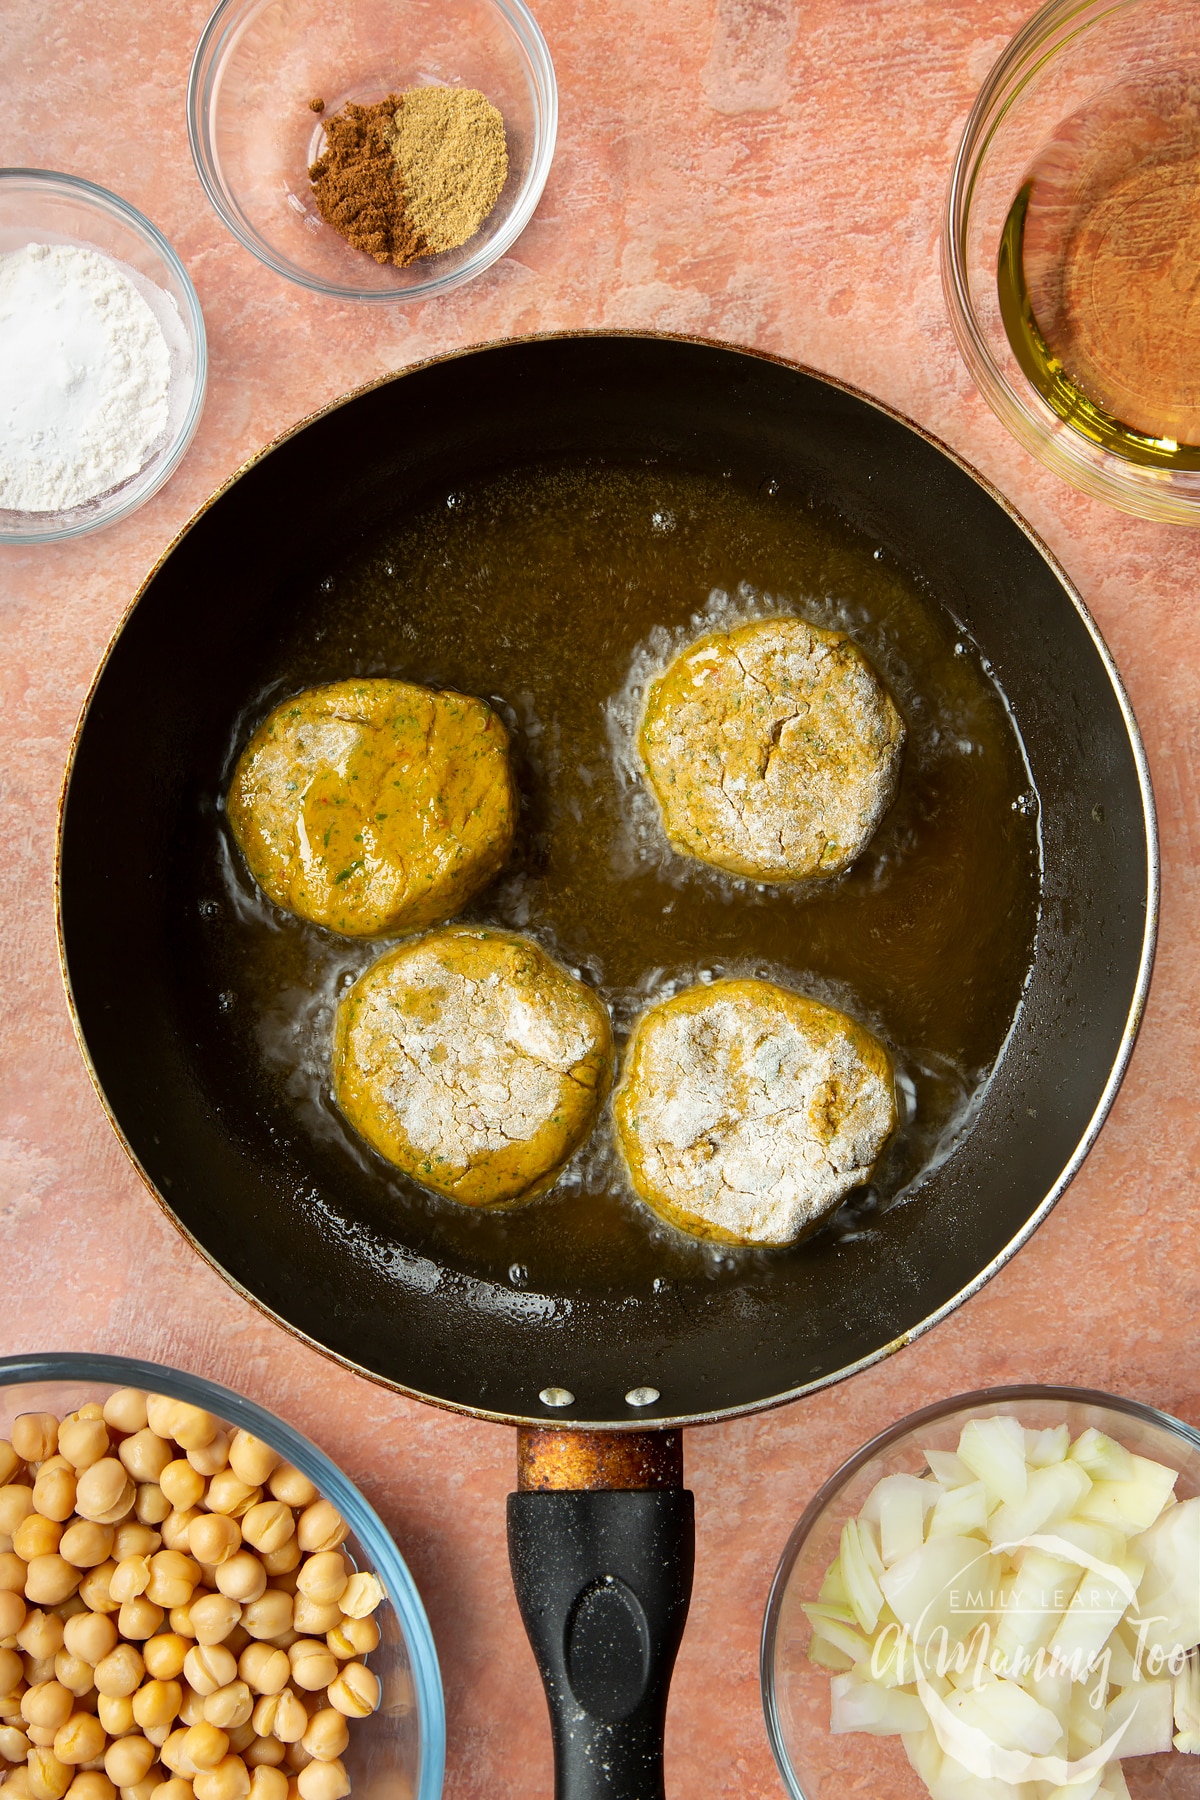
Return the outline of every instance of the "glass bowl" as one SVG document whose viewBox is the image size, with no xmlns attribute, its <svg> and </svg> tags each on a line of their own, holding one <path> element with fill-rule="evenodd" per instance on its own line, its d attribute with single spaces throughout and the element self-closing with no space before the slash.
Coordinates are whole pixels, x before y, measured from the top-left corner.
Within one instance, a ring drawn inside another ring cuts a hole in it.
<svg viewBox="0 0 1200 1800">
<path fill-rule="evenodd" d="M 802 1602 L 814 1601 L 838 1549 L 843 1525 L 859 1512 L 872 1488 L 886 1474 L 928 1472 L 923 1450 L 954 1450 L 966 1421 L 1013 1411 L 1027 1427 L 1039 1429 L 1067 1423 L 1072 1437 L 1091 1426 L 1119 1440 L 1133 1452 L 1180 1470 L 1175 1492 L 1181 1500 L 1200 1493 L 1200 1431 L 1140 1403 L 1085 1389 L 1014 1385 L 955 1397 L 909 1415 L 859 1450 L 817 1493 L 791 1534 L 776 1573 L 766 1611 L 761 1652 L 761 1683 L 768 1735 L 786 1791 L 795 1800 L 843 1800 L 851 1794 L 871 1795 L 871 1800 L 929 1800 L 929 1790 L 911 1767 L 899 1738 L 849 1733 L 834 1736 L 830 1729 L 830 1672 L 809 1662 L 806 1648 L 812 1631 Z M 1200 1790 L 1200 1761 L 1194 1756 L 1173 1752 L 1127 1760 L 1121 1764 L 1134 1800 L 1195 1800 Z"/>
<path fill-rule="evenodd" d="M 450 290 L 474 278 L 508 251 L 533 216 L 550 170 L 557 125 L 557 88 L 545 38 L 522 0 L 342 0 L 334 7 L 317 0 L 222 0 L 201 36 L 192 65 L 187 102 L 189 137 L 196 166 L 212 204 L 239 241 L 275 272 L 324 295 L 361 301 L 419 300 Z M 327 117 L 349 101 L 371 105 L 393 91 L 429 84 L 478 88 L 504 116 L 510 167 L 505 190 L 478 232 L 459 248 L 400 267 L 377 264 L 320 218 L 307 176 L 324 138 L 321 116 L 310 110 L 309 99 L 321 98 Z"/>
<path fill-rule="evenodd" d="M 0 509 L 0 542 L 43 543 L 76 536 L 113 522 L 138 508 L 168 480 L 187 450 L 199 422 L 205 395 L 207 364 L 205 328 L 197 295 L 179 257 L 154 225 L 121 197 L 82 179 L 40 169 L 0 168 L 0 256 L 36 242 L 92 248 L 116 260 L 152 308 L 166 339 L 170 355 L 167 428 L 141 469 L 116 487 L 80 505 L 54 513 Z"/>
<path fill-rule="evenodd" d="M 1193 0 L 1050 0 L 1009 44 L 990 73 L 967 122 L 951 178 L 942 237 L 942 284 L 957 343 L 979 390 L 1011 433 L 1040 460 L 1080 490 L 1130 512 L 1158 520 L 1200 525 L 1200 384 L 1195 379 L 1200 322 L 1188 285 L 1198 246 L 1190 241 L 1194 168 L 1200 149 L 1200 34 Z M 1044 259 L 1043 278 L 1019 286 L 1005 302 L 1011 324 L 1029 298 L 1034 319 L 1046 313 L 1071 323 L 1061 340 L 1048 330 L 1049 347 L 1091 371 L 1085 384 L 1099 408 L 1079 404 L 1075 383 L 1058 379 L 1061 360 L 1046 373 L 1040 347 L 1015 355 L 1002 315 L 997 275 L 1003 253 L 1012 269 L 1022 264 L 1012 251 L 1018 240 Z M 1180 239 L 1156 248 L 1120 222 L 1131 180 L 1156 180 L 1168 167 L 1182 172 Z M 1192 423 L 1176 445 L 1161 402 L 1170 342 L 1141 342 L 1156 315 L 1168 319 L 1167 338 L 1181 337 L 1179 404 L 1186 396 Z M 1112 450 L 1111 419 L 1133 426 L 1136 442 L 1122 433 L 1123 455 Z M 1027 216 L 1016 203 L 1034 172 Z M 1128 386 L 1135 356 L 1147 360 Z M 1149 391 L 1159 398 L 1142 413 Z"/>
<path fill-rule="evenodd" d="M 379 1517 L 350 1480 L 308 1439 L 252 1402 L 211 1381 L 159 1365 L 119 1357 L 61 1353 L 0 1358 L 0 1438 L 8 1438 L 14 1417 L 21 1412 L 46 1411 L 61 1417 L 88 1401 L 103 1401 L 114 1389 L 131 1386 L 185 1400 L 260 1438 L 308 1477 L 351 1527 L 342 1549 L 358 1569 L 376 1572 L 387 1597 L 376 1614 L 382 1641 L 367 1660 L 382 1684 L 380 1708 L 370 1717 L 353 1721 L 345 1761 L 355 1800 L 437 1800 L 442 1792 L 445 1745 L 444 1701 L 436 1652 L 424 1608 L 405 1563 Z"/>
</svg>

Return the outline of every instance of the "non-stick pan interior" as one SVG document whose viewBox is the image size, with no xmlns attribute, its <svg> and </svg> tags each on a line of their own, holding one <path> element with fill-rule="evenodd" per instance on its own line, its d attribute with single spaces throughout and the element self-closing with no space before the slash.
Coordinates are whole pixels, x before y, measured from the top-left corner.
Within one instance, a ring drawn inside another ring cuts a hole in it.
<svg viewBox="0 0 1200 1800">
<path fill-rule="evenodd" d="M 1097 638 L 1053 568 L 1001 504 L 933 444 L 859 397 L 785 365 L 716 347 L 663 339 L 583 337 L 504 346 L 440 362 L 367 391 L 310 424 L 245 472 L 196 522 L 151 579 L 110 654 L 81 729 L 64 815 L 59 883 L 64 952 L 80 1029 L 111 1112 L 146 1175 L 196 1244 L 252 1296 L 316 1342 L 387 1382 L 453 1405 L 521 1418 L 549 1417 L 537 1397 L 550 1384 L 576 1396 L 563 1421 L 625 1424 L 712 1415 L 791 1395 L 843 1373 L 915 1331 L 969 1290 L 1040 1215 L 1075 1165 L 1128 1053 L 1148 971 L 1154 885 L 1149 795 L 1130 721 Z M 295 594 L 411 508 L 496 472 L 586 459 L 590 466 L 675 469 L 809 502 L 919 578 L 981 650 L 1013 710 L 1041 805 L 1042 893 L 1034 962 L 1014 1025 L 969 1133 L 917 1190 L 861 1233 L 825 1234 L 789 1256 L 748 1258 L 720 1279 L 639 1281 L 626 1289 L 491 1278 L 348 1207 L 327 1164 L 230 1065 L 209 970 L 195 950 L 198 912 L 213 899 L 194 871 L 216 781 L 288 623 Z M 624 1396 L 649 1384 L 662 1398 L 634 1414 Z"/>
</svg>

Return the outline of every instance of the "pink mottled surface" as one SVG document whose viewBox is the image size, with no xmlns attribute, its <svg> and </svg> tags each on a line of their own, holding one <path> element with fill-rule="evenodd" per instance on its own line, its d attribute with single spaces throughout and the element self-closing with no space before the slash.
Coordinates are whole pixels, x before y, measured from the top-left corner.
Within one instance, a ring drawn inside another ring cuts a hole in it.
<svg viewBox="0 0 1200 1800">
<path fill-rule="evenodd" d="M 0 1085 L 0 1349 L 97 1348 L 161 1358 L 224 1380 L 290 1417 L 346 1466 L 389 1520 L 424 1593 L 443 1662 L 449 1720 L 448 1794 L 460 1800 L 545 1800 L 552 1790 L 544 1703 L 508 1585 L 503 1499 L 515 1476 L 512 1434 L 406 1403 L 341 1372 L 259 1317 L 190 1256 L 124 1161 L 80 1063 L 61 990 L 53 937 L 52 864 L 56 798 L 71 731 L 98 658 L 142 575 L 196 505 L 256 447 L 309 411 L 366 378 L 457 345 L 534 330 L 585 325 L 679 328 L 783 353 L 866 387 L 944 436 L 1007 492 L 1054 548 L 1091 606 L 1122 668 L 1146 737 L 1161 811 L 1165 896 L 1157 977 L 1133 1068 L 1096 1152 L 1048 1224 L 981 1296 L 901 1357 L 805 1404 L 690 1436 L 686 1467 L 698 1501 L 699 1569 L 669 1717 L 668 1788 L 674 1796 L 778 1796 L 757 1693 L 758 1632 L 770 1578 L 787 1532 L 813 1489 L 866 1437 L 915 1405 L 975 1385 L 1024 1378 L 1088 1383 L 1142 1397 L 1200 1424 L 1194 1324 L 1200 1301 L 1195 1204 L 1200 1066 L 1194 914 L 1199 848 L 1200 635 L 1194 602 L 1200 536 L 1129 520 L 1069 492 L 1006 438 L 959 364 L 940 300 L 936 245 L 946 173 L 969 103 L 995 55 L 1028 11 L 1025 0 L 539 0 L 563 98 L 559 152 L 539 214 L 510 257 L 442 303 L 358 311 L 297 292 L 261 267 L 220 227 L 193 174 L 184 132 L 183 91 L 206 0 L 6 0 L 0 13 L 0 162 L 66 169 L 118 190 L 157 221 L 189 265 L 207 316 L 212 364 L 207 410 L 192 450 L 171 485 L 132 519 L 75 545 L 0 554 L 0 745 L 4 814 L 0 945 L 3 1069 Z"/>
</svg>

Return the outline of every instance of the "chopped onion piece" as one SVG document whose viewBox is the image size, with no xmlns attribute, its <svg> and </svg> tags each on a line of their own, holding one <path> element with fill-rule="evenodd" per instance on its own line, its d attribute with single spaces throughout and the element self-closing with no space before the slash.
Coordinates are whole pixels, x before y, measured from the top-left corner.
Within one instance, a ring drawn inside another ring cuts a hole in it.
<svg viewBox="0 0 1200 1800">
<path fill-rule="evenodd" d="M 951 1535 L 966 1535 L 974 1532 L 985 1533 L 987 1528 L 988 1507 L 986 1490 L 982 1481 L 974 1481 L 968 1486 L 949 1490 L 938 1499 L 930 1518 L 928 1533 L 930 1538 Z"/>
<path fill-rule="evenodd" d="M 894 1735 L 920 1731 L 926 1723 L 926 1713 L 919 1698 L 897 1689 L 888 1690 L 850 1674 L 836 1676 L 831 1684 L 832 1692 L 831 1731 L 836 1734 L 859 1731 L 877 1736 Z"/>
<path fill-rule="evenodd" d="M 1146 1572 L 1138 1591 L 1137 1615 L 1144 1625 L 1145 1646 L 1168 1656 L 1177 1650 L 1189 1651 L 1200 1642 L 1200 1497 L 1170 1506 L 1150 1529 L 1134 1541 L 1131 1552 L 1146 1559 Z"/>
<path fill-rule="evenodd" d="M 1144 1458 L 1132 1455 L 1133 1476 L 1126 1480 L 1097 1480 L 1077 1509 L 1080 1518 L 1112 1526 L 1131 1535 L 1147 1530 L 1157 1519 L 1170 1498 L 1178 1476 L 1177 1472 Z"/>
<path fill-rule="evenodd" d="M 1118 1754 L 1122 1757 L 1156 1754 L 1170 1749 L 1172 1745 L 1174 1697 L 1174 1682 L 1170 1680 L 1142 1680 L 1139 1684 L 1119 1691 L 1108 1707 L 1104 1723 L 1104 1736 L 1110 1737 L 1123 1726 L 1127 1726 L 1119 1745 Z"/>
<path fill-rule="evenodd" d="M 1094 1480 L 1130 1480 L 1133 1475 L 1133 1459 L 1131 1453 L 1122 1445 L 1094 1428 L 1088 1428 L 1078 1438 L 1069 1453 L 1072 1460 L 1081 1465 Z"/>
<path fill-rule="evenodd" d="M 1065 1422 L 1052 1427 L 1040 1430 L 1025 1428 L 1026 1460 L 1032 1468 L 1044 1467 L 1063 1461 L 1069 1453 L 1071 1444 L 1069 1429 Z"/>
<path fill-rule="evenodd" d="M 989 1533 L 993 1544 L 1017 1543 L 1066 1517 L 1076 1510 L 1092 1486 L 1090 1478 L 1080 1466 L 1065 1460 L 1051 1466 L 1034 1468 L 1029 1471 L 1025 1495 L 1019 1503 L 999 1506 L 992 1519 Z"/>
<path fill-rule="evenodd" d="M 1176 1678 L 1174 1684 L 1174 1722 L 1177 1731 L 1173 1741 L 1176 1749 L 1191 1754 L 1200 1754 L 1200 1658 L 1193 1652 Z"/>
<path fill-rule="evenodd" d="M 931 1470 L 939 1485 L 945 1490 L 972 1484 L 977 1478 L 956 1453 L 931 1449 L 926 1449 L 924 1453 Z"/>
<path fill-rule="evenodd" d="M 994 1417 L 969 1421 L 962 1431 L 958 1448 L 959 1456 L 983 1483 L 994 1501 L 1015 1504 L 1024 1498 L 1028 1477 L 1023 1429 L 1014 1417 L 1001 1415 Z"/>
<path fill-rule="evenodd" d="M 924 1516 L 938 1498 L 939 1490 L 935 1483 L 904 1473 L 883 1478 L 872 1491 L 860 1515 L 878 1526 L 880 1537 L 880 1552 L 883 1564 L 889 1566 L 903 1556 L 920 1547 L 924 1539 Z"/>
</svg>

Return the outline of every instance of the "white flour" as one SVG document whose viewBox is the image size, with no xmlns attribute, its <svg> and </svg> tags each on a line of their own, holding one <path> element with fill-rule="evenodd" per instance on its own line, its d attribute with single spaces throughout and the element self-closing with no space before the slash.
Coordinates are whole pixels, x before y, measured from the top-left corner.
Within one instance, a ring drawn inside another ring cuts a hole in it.
<svg viewBox="0 0 1200 1800">
<path fill-rule="evenodd" d="M 70 245 L 33 244 L 0 257 L 0 508 L 48 513 L 79 505 L 117 486 L 140 471 L 167 427 L 170 357 L 167 342 L 149 304 L 116 262 L 97 251 Z"/>
</svg>

